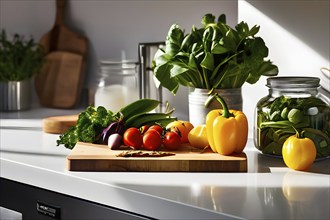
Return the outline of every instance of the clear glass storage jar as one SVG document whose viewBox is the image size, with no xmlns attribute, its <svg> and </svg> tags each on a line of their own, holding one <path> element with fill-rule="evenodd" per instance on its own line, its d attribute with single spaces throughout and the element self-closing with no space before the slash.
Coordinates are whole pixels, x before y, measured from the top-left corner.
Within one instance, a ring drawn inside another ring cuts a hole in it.
<svg viewBox="0 0 330 220">
<path fill-rule="evenodd" d="M 99 61 L 99 75 L 96 89 L 94 99 L 94 106 L 103 106 L 109 110 L 116 112 L 128 104 L 139 99 L 138 74 L 138 63 L 134 61 L 126 60 L 120 61 Z"/>
<path fill-rule="evenodd" d="M 303 136 L 312 139 L 317 149 L 317 158 L 322 158 L 330 156 L 330 112 L 329 101 L 318 91 L 320 79 L 315 77 L 275 77 L 267 79 L 267 87 L 269 87 L 269 94 L 258 102 L 255 111 L 254 136 L 255 147 L 265 154 L 282 156 L 282 146 L 285 140 L 290 136 L 295 134 L 295 127 L 299 132 L 303 132 Z"/>
</svg>

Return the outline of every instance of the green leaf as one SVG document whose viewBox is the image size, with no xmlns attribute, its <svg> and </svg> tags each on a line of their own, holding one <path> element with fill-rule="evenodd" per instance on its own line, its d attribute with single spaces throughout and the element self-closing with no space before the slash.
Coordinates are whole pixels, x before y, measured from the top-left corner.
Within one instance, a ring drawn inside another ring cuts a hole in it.
<svg viewBox="0 0 330 220">
<path fill-rule="evenodd" d="M 199 43 L 197 42 L 193 44 L 191 48 L 191 51 L 189 51 L 193 54 L 197 54 L 204 51 L 203 48 L 204 50 L 202 43 Z"/>
<path fill-rule="evenodd" d="M 246 81 L 250 84 L 254 84 L 255 83 L 260 79 L 260 75 L 256 74 L 249 74 L 249 75 Z"/>
<path fill-rule="evenodd" d="M 170 77 L 171 73 L 171 70 L 173 66 L 170 64 L 163 64 L 165 65 L 157 66 L 154 69 L 154 74 L 159 81 L 163 87 L 167 88 L 168 90 L 174 94 L 177 92 L 179 85 L 176 79 Z"/>
<path fill-rule="evenodd" d="M 189 62 L 188 64 L 191 69 L 197 72 L 198 72 L 198 68 L 197 61 L 194 55 L 192 54 L 190 54 L 189 58 Z"/>
<path fill-rule="evenodd" d="M 251 71 L 246 81 L 251 84 L 253 84 L 257 82 L 260 79 L 261 75 L 268 76 L 275 76 L 278 74 L 278 70 L 277 66 L 273 65 L 270 61 L 266 61 L 264 62 L 260 62 L 260 64 L 258 65 L 256 64 L 254 69 L 251 69 Z"/>
<path fill-rule="evenodd" d="M 191 34 L 187 34 L 189 35 L 186 35 L 182 42 L 181 47 L 181 49 L 186 51 L 190 50 L 191 46 L 192 47 L 194 40 L 194 36 Z"/>
<path fill-rule="evenodd" d="M 189 69 L 178 65 L 174 65 L 170 72 L 170 77 L 173 78 L 186 72 L 190 70 Z"/>
<path fill-rule="evenodd" d="M 278 70 L 277 66 L 274 65 L 270 62 L 272 61 L 266 61 L 262 63 L 261 63 L 259 67 L 258 71 L 260 75 L 269 76 L 276 76 L 278 74 Z"/>
<path fill-rule="evenodd" d="M 233 62 L 229 62 L 228 66 L 227 67 L 223 72 L 222 74 L 218 74 L 215 79 L 214 81 L 217 82 L 214 84 L 214 88 L 220 88 L 218 87 L 225 88 L 236 88 L 232 86 L 231 76 L 232 77 L 234 77 L 242 73 L 238 65 Z"/>
<path fill-rule="evenodd" d="M 172 55 L 172 56 L 176 54 L 180 51 L 182 42 L 184 38 L 184 34 L 183 32 L 178 25 L 174 24 L 175 25 L 172 25 L 169 31 L 166 39 L 166 43 L 165 50 L 167 54 Z"/>
<path fill-rule="evenodd" d="M 223 36 L 222 40 L 220 42 L 221 45 L 231 51 L 236 51 L 237 47 L 237 40 L 235 32 L 233 30 L 229 29 L 226 33 L 225 36 Z"/>
<path fill-rule="evenodd" d="M 222 62 L 217 65 L 213 71 L 213 72 L 210 79 L 213 81 L 214 81 L 216 75 L 219 75 L 219 73 L 218 73 L 221 67 L 227 63 L 229 63 L 231 59 L 232 59 L 237 56 L 241 53 L 243 52 L 241 51 L 231 56 L 226 58 L 223 60 L 222 61 Z"/>
<path fill-rule="evenodd" d="M 221 45 L 219 44 L 221 43 L 213 42 L 212 44 L 211 53 L 216 54 L 221 54 L 226 53 L 230 50 L 229 49 L 224 47 Z"/>
<path fill-rule="evenodd" d="M 202 23 L 204 27 L 211 23 L 215 23 L 215 16 L 209 13 L 209 14 L 204 15 L 202 18 L 201 23 Z"/>
<path fill-rule="evenodd" d="M 216 25 L 212 25 L 211 27 L 213 30 L 212 41 L 214 42 L 218 42 L 222 36 L 222 34 L 218 26 Z"/>
<path fill-rule="evenodd" d="M 250 36 L 254 36 L 255 35 L 259 32 L 260 26 L 254 25 L 256 26 L 253 26 L 251 30 L 250 30 L 248 35 Z"/>
<path fill-rule="evenodd" d="M 171 55 L 165 53 L 163 50 L 164 49 L 158 49 L 156 53 L 155 54 L 154 58 L 153 62 L 154 60 L 154 65 L 159 66 L 163 65 L 171 61 L 172 56 L 169 56 Z"/>
<path fill-rule="evenodd" d="M 173 63 L 173 67 L 170 72 L 170 77 L 178 79 L 178 81 L 183 83 L 183 84 L 187 86 L 192 85 L 197 86 L 195 87 L 200 87 L 201 77 L 198 68 L 194 63 L 194 57 L 191 55 L 188 63 L 177 62 Z"/>
<path fill-rule="evenodd" d="M 250 31 L 247 23 L 243 22 L 240 23 L 235 26 L 235 27 L 238 33 L 239 37 L 243 39 L 247 37 L 248 35 L 249 37 L 249 33 Z"/>
<path fill-rule="evenodd" d="M 178 82 L 178 84 L 189 87 L 196 87 L 191 80 L 188 74 L 180 74 L 182 75 L 178 75 L 176 78 L 176 79 Z"/>
<path fill-rule="evenodd" d="M 203 34 L 203 38 L 202 42 L 203 40 L 204 51 L 209 52 L 211 51 L 212 40 L 213 34 L 213 29 L 210 27 L 209 27 L 205 29 Z"/>
<path fill-rule="evenodd" d="M 214 58 L 212 54 L 213 53 L 207 52 L 206 51 L 205 56 L 203 60 L 200 65 L 202 67 L 211 71 L 215 70 L 214 69 Z"/>
<path fill-rule="evenodd" d="M 190 57 L 189 53 L 184 52 L 180 52 L 176 54 L 172 59 L 172 60 L 176 60 L 181 62 L 184 63 L 188 63 L 189 59 L 189 55 Z"/>
<path fill-rule="evenodd" d="M 260 60 L 263 61 L 264 57 L 267 57 L 268 55 L 268 49 L 265 44 L 265 43 L 262 38 L 258 37 L 254 39 L 248 39 L 246 42 L 244 50 L 245 50 L 245 55 L 244 59 Z"/>
<path fill-rule="evenodd" d="M 226 15 L 225 14 L 221 14 L 218 18 L 218 23 L 221 23 L 226 24 Z"/>
<path fill-rule="evenodd" d="M 219 23 L 217 24 L 220 31 L 223 36 L 227 35 L 226 34 L 231 28 L 227 25 L 223 23 Z"/>
</svg>

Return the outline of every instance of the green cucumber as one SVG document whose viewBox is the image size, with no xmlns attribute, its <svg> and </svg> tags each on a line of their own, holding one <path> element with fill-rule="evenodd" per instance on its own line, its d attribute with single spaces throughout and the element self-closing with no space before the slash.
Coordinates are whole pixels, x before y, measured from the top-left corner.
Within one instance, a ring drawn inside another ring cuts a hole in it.
<svg viewBox="0 0 330 220">
<path fill-rule="evenodd" d="M 141 114 L 152 111 L 153 110 L 159 105 L 160 101 L 151 99 L 141 99 L 131 103 L 124 107 L 119 110 L 120 113 L 118 113 L 123 115 L 123 120 L 126 121 L 135 116 Z"/>
<path fill-rule="evenodd" d="M 171 118 L 169 117 L 172 112 L 168 112 L 170 113 L 143 113 L 134 117 L 132 117 L 125 122 L 126 123 L 126 127 L 136 127 L 138 128 L 143 125 L 150 123 L 155 123 L 160 120 L 167 119 Z"/>
</svg>

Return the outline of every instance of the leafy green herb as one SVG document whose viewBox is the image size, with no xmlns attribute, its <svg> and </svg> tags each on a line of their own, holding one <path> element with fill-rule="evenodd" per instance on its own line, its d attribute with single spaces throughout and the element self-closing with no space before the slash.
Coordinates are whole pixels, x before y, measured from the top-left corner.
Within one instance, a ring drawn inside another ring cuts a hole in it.
<svg viewBox="0 0 330 220">
<path fill-rule="evenodd" d="M 207 14 L 203 17 L 201 22 L 203 26 L 199 29 L 193 26 L 191 32 L 185 35 L 183 30 L 177 24 L 173 24 L 170 28 L 166 40 L 166 45 L 164 49 L 159 49 L 155 55 L 153 66 L 155 75 L 163 87 L 175 94 L 180 85 L 206 89 L 231 88 L 239 88 L 246 82 L 253 84 L 258 81 L 262 75 L 269 76 L 274 76 L 278 74 L 278 68 L 269 61 L 264 58 L 268 56 L 268 50 L 262 38 L 254 36 L 259 32 L 259 26 L 254 26 L 250 29 L 245 21 L 240 23 L 234 29 L 226 24 L 226 17 L 224 14 L 220 15 L 217 22 L 215 22 L 215 16 L 211 14 Z"/>
<path fill-rule="evenodd" d="M 19 81 L 31 78 L 33 76 L 39 72 L 41 68 L 45 61 L 45 56 L 44 51 L 41 45 L 34 42 L 33 37 L 29 41 L 25 41 L 23 36 L 16 34 L 14 35 L 12 40 L 8 40 L 5 30 L 2 30 L 0 37 L 0 81 L 4 82 L 11 81 Z"/>
<path fill-rule="evenodd" d="M 108 126 L 112 122 L 116 120 L 116 119 L 111 111 L 106 110 L 103 106 L 96 107 L 88 106 L 85 111 L 84 111 L 79 114 L 78 120 L 76 125 L 72 127 L 66 132 L 60 136 L 58 141 L 57 139 L 57 145 L 63 144 L 67 148 L 72 149 L 78 141 L 93 143 L 98 140 L 99 136 L 102 132 L 104 128 Z"/>
</svg>

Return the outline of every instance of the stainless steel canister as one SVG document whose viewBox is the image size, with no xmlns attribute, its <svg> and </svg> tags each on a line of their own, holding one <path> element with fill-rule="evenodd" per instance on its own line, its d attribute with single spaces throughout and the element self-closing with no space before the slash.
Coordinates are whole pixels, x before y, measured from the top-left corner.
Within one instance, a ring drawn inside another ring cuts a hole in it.
<svg viewBox="0 0 330 220">
<path fill-rule="evenodd" d="M 0 82 L 0 111 L 12 111 L 25 110 L 30 108 L 31 102 L 31 90 L 32 86 L 31 84 L 31 80 L 29 79 L 30 80 L 18 81 Z"/>
<path fill-rule="evenodd" d="M 152 68 L 152 63 L 155 55 L 158 49 L 163 47 L 165 46 L 165 42 L 150 42 L 148 43 L 139 43 L 139 62 L 140 66 L 139 77 L 139 94 L 140 98 L 149 98 L 159 100 L 161 103 L 158 109 L 156 110 L 160 112 L 163 110 L 162 107 L 165 103 L 163 103 L 163 95 L 162 88 L 159 84 L 157 80 L 155 79 Z"/>
</svg>

